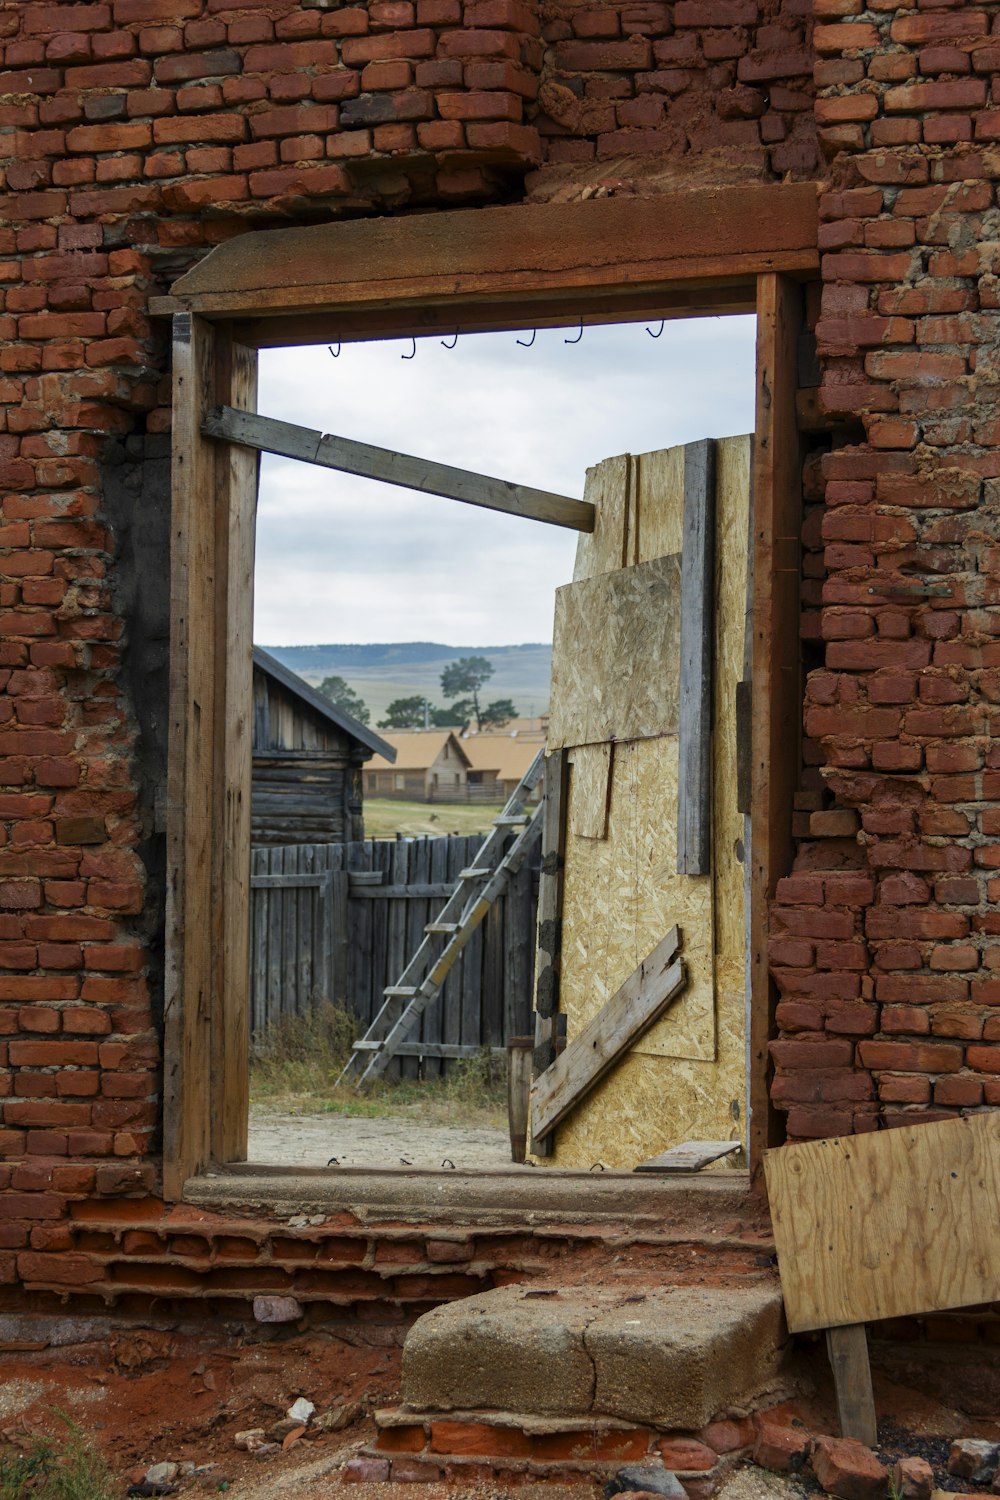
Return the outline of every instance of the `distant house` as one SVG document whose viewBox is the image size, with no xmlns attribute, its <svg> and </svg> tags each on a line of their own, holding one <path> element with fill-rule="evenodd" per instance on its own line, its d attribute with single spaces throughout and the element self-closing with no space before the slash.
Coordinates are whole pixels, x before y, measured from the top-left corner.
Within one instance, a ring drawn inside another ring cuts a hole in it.
<svg viewBox="0 0 1000 1500">
<path fill-rule="evenodd" d="M 466 801 L 467 777 L 470 761 L 455 733 L 451 730 L 433 729 L 429 730 L 397 731 L 387 730 L 384 737 L 393 752 L 392 756 L 375 755 L 364 772 L 366 793 L 370 796 L 422 801 Z"/>
<path fill-rule="evenodd" d="M 524 735 L 489 731 L 477 734 L 470 734 L 462 738 L 460 745 L 471 762 L 467 780 L 472 785 L 479 785 L 489 789 L 488 799 L 484 793 L 484 800 L 506 801 L 514 791 L 544 742 L 544 735 L 532 731 Z"/>
<path fill-rule="evenodd" d="M 361 767 L 375 754 L 390 763 L 396 752 L 383 738 L 332 703 L 267 652 L 253 648 L 253 720 L 252 843 L 257 844 L 283 844 L 354 841 L 364 839 Z"/>
</svg>

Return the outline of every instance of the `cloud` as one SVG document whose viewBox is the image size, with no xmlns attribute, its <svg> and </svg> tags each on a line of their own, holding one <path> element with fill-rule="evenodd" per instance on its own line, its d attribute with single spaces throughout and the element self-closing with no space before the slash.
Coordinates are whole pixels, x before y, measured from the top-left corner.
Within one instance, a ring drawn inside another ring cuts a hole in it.
<svg viewBox="0 0 1000 1500">
<path fill-rule="evenodd" d="M 640 324 L 586 328 L 579 344 L 564 344 L 565 330 L 540 330 L 531 349 L 517 347 L 515 333 L 463 336 L 451 351 L 437 337 L 419 340 L 412 360 L 409 340 L 344 345 L 337 360 L 323 347 L 262 351 L 259 409 L 267 415 L 565 494 L 582 496 L 586 468 L 615 453 L 649 451 L 696 439 L 753 430 L 754 319 L 742 316 L 670 322 L 654 341 Z M 459 644 L 510 643 L 550 637 L 553 589 L 571 577 L 576 538 L 570 532 L 280 459 L 266 458 L 262 464 L 257 547 L 255 637 L 266 644 L 433 639 Z"/>
</svg>

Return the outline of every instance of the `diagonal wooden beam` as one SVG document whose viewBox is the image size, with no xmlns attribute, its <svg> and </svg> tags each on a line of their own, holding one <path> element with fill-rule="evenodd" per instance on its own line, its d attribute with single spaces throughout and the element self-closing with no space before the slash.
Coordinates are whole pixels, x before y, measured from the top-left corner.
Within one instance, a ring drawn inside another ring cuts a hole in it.
<svg viewBox="0 0 1000 1500">
<path fill-rule="evenodd" d="M 239 411 L 227 406 L 210 410 L 201 426 L 204 435 L 374 480 L 587 533 L 594 530 L 594 506 L 588 502 L 524 486 L 274 419 Z"/>
<path fill-rule="evenodd" d="M 641 963 L 591 1021 L 543 1073 L 536 1078 L 531 1093 L 531 1134 L 536 1140 L 549 1134 L 653 1024 L 687 981 L 683 962 L 676 957 L 680 944 L 680 932 L 675 926 Z"/>
</svg>

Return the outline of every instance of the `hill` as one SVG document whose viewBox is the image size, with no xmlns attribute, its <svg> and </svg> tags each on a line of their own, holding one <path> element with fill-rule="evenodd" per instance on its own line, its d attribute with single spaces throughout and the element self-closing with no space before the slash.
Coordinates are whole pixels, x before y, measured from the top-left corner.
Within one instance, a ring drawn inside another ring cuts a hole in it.
<svg viewBox="0 0 1000 1500">
<path fill-rule="evenodd" d="M 543 642 L 511 646 L 452 646 L 431 642 L 405 642 L 401 643 L 332 643 L 298 646 L 273 646 L 263 643 L 266 650 L 313 685 L 329 675 L 341 675 L 363 699 L 371 711 L 373 724 L 383 716 L 390 700 L 422 693 L 434 704 L 443 704 L 439 676 L 449 661 L 472 654 L 486 656 L 495 670 L 485 689 L 486 698 L 512 697 L 521 715 L 533 716 L 548 708 L 551 665 L 551 645 Z"/>
</svg>

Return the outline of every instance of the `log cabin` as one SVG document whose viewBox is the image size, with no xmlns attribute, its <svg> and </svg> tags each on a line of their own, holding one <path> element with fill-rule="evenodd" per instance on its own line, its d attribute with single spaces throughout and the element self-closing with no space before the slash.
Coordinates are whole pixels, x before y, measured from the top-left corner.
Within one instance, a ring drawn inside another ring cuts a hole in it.
<svg viewBox="0 0 1000 1500">
<path fill-rule="evenodd" d="M 387 763 L 395 760 L 396 750 L 373 731 L 336 706 L 262 648 L 253 647 L 253 718 L 252 841 L 255 845 L 361 841 L 364 837 L 362 766 L 376 753 Z"/>
</svg>

